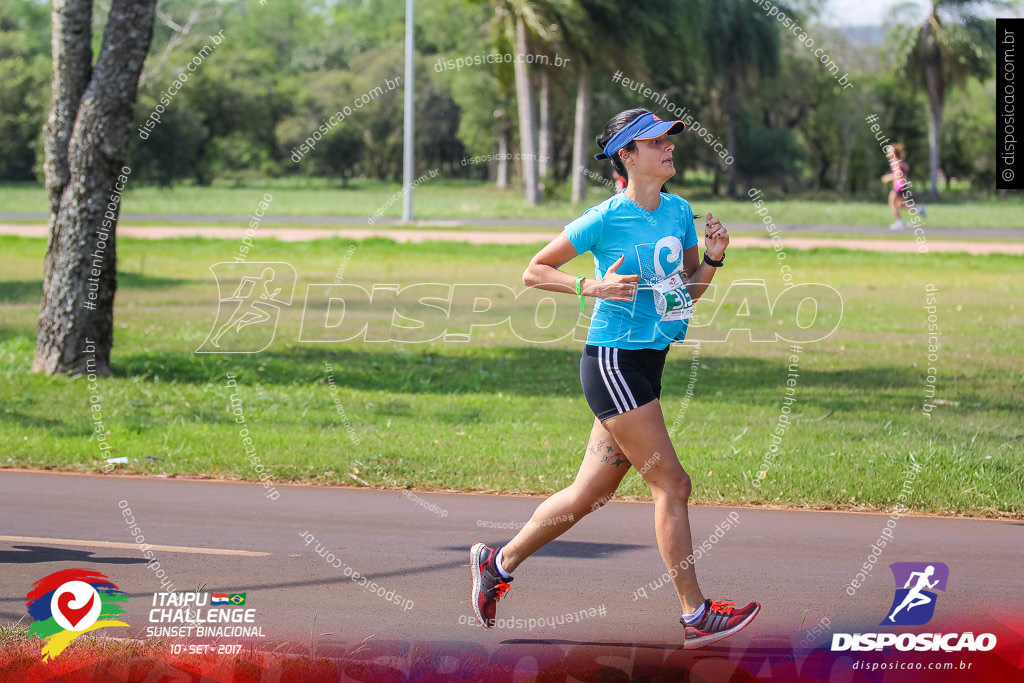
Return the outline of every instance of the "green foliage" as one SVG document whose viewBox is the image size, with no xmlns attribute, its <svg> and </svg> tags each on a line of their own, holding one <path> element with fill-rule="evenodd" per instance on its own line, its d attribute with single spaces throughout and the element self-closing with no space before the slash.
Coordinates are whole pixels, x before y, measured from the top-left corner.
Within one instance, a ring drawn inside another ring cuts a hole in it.
<svg viewBox="0 0 1024 683">
<path fill-rule="evenodd" d="M 316 158 L 325 170 L 323 175 L 340 178 L 346 181 L 353 173 L 364 154 L 365 144 L 360 131 L 351 125 L 341 125 L 332 130 L 325 138 L 322 153 L 318 152 Z"/>
<path fill-rule="evenodd" d="M 0 73 L 4 74 L 0 81 L 0 180 L 29 180 L 34 178 L 34 167 L 49 98 L 49 64 L 45 58 L 38 56 L 27 59 L 22 56 L 0 57 Z M 3 47 L 11 48 L 10 44 L 0 47 L 0 55 Z"/>
<path fill-rule="evenodd" d="M 159 102 L 159 93 L 148 89 L 140 93 L 136 109 L 135 127 L 130 138 L 128 164 L 133 170 L 133 181 L 154 182 L 166 187 L 177 181 L 189 179 L 202 180 L 203 176 L 196 171 L 203 165 L 203 152 L 209 140 L 210 134 L 201 112 L 191 104 L 188 93 L 181 94 L 161 115 L 160 124 L 151 130 L 141 129 L 146 139 L 140 138 L 140 130 Z"/>
<path fill-rule="evenodd" d="M 796 137 L 792 129 L 778 128 L 769 128 L 744 113 L 740 118 L 737 134 L 737 149 L 735 153 L 737 169 L 742 176 L 753 179 L 786 175 L 793 176 L 802 157 L 802 151 L 797 143 Z"/>
<path fill-rule="evenodd" d="M 889 32 L 887 43 L 892 46 L 890 58 L 892 71 L 913 90 L 921 89 L 926 93 L 928 109 L 934 126 L 941 119 L 948 93 L 955 87 L 963 90 L 969 78 L 988 79 L 994 70 L 995 21 L 974 13 L 986 6 L 990 9 L 1011 9 L 1016 3 L 999 0 L 932 0 L 929 16 L 922 21 L 896 23 Z M 942 130 L 931 142 L 931 160 L 945 158 L 941 153 Z M 937 179 L 939 168 L 931 167 L 932 192 L 938 192 Z"/>
<path fill-rule="evenodd" d="M 779 65 L 780 35 L 777 22 L 766 14 L 760 7 L 748 0 L 717 0 L 711 4 L 708 27 L 713 29 L 701 35 L 707 46 L 709 62 L 712 68 L 733 79 L 731 83 L 738 84 L 752 78 L 755 73 L 765 76 L 770 76 L 776 73 Z M 785 4 L 775 3 L 785 10 Z"/>
<path fill-rule="evenodd" d="M 953 177 L 969 180 L 972 186 L 987 194 L 995 186 L 996 174 L 996 161 L 991 141 L 996 138 L 996 102 L 994 94 L 994 80 L 983 84 L 972 80 L 963 91 L 954 91 L 947 102 L 945 111 L 953 125 L 944 127 L 941 146 L 942 154 L 942 166 L 947 175 L 947 181 Z"/>
<path fill-rule="evenodd" d="M 984 4 L 996 9 L 1007 9 L 1010 3 L 996 1 L 932 0 L 929 15 L 922 21 L 894 24 L 887 37 L 887 44 L 892 45 L 892 67 L 913 88 L 926 88 L 926 71 L 930 66 L 939 69 L 943 80 L 937 91 L 941 102 L 947 88 L 952 85 L 962 88 L 969 77 L 984 79 L 990 76 L 994 67 L 992 57 L 995 47 L 995 20 L 984 19 L 974 13 Z"/>
<path fill-rule="evenodd" d="M 6 2 L 0 5 L 0 59 L 16 55 L 26 56 L 50 56 L 50 12 L 49 3 L 35 2 L 28 0 L 17 2 Z"/>
<path fill-rule="evenodd" d="M 892 143 L 903 142 L 906 148 L 907 160 L 910 165 L 910 176 L 923 179 L 927 176 L 928 160 L 928 134 L 927 111 L 924 94 L 909 87 L 903 79 L 897 76 L 887 75 L 879 79 L 875 88 L 875 103 L 872 113 L 877 113 L 879 117 L 878 123 L 885 135 Z M 888 163 L 879 148 L 879 142 L 871 138 L 873 161 L 873 169 L 880 175 L 888 172 Z"/>
<path fill-rule="evenodd" d="M 503 99 L 498 95 L 497 83 L 494 73 L 481 69 L 455 71 L 448 78 L 449 87 L 453 99 L 458 108 L 458 124 L 457 137 L 464 146 L 468 155 L 473 156 L 490 154 L 497 151 L 497 132 L 500 118 L 514 114 L 514 107 L 507 109 L 511 104 L 507 98 Z"/>
<path fill-rule="evenodd" d="M 442 122 L 446 138 L 457 140 L 466 155 L 475 156 L 495 153 L 499 114 L 514 114 L 514 105 L 509 100 L 513 79 L 510 65 L 503 62 L 461 69 L 446 69 L 445 60 L 512 51 L 503 32 L 495 30 L 492 10 L 484 3 L 471 3 L 464 0 L 442 0 L 423 5 L 419 11 L 423 40 L 419 47 L 420 54 L 424 56 L 423 65 L 430 65 L 432 88 L 449 93 L 452 102 L 443 104 L 448 120 Z M 431 127 L 436 128 L 439 111 L 430 110 Z M 417 150 L 430 155 L 429 143 Z M 454 124 L 458 127 L 453 132 L 450 127 Z"/>
<path fill-rule="evenodd" d="M 788 189 L 801 185 L 852 195 L 876 195 L 879 158 L 855 113 L 862 109 L 879 113 L 891 138 L 905 141 L 916 177 L 923 177 L 928 155 L 923 95 L 912 93 L 917 78 L 885 76 L 892 65 L 909 64 L 932 42 L 948 52 L 947 86 L 992 71 L 991 22 L 972 18 L 965 3 L 939 2 L 943 30 L 923 43 L 920 30 L 890 35 L 888 63 L 872 60 L 873 48 L 850 48 L 838 33 L 815 24 L 816 3 L 800 0 L 787 13 L 799 20 L 856 81 L 856 89 L 841 89 L 813 55 L 764 10 L 748 0 L 653 0 L 639 5 L 608 0 L 432 0 L 416 6 L 416 173 L 435 168 L 450 176 L 491 177 L 495 164 L 460 165 L 462 157 L 497 153 L 499 134 L 509 134 L 510 151 L 516 151 L 517 112 L 511 61 L 444 69 L 444 60 L 515 51 L 508 32 L 510 12 L 522 12 L 530 28 L 529 51 L 572 59 L 566 66 L 531 67 L 534 79 L 544 70 L 550 82 L 555 145 L 545 194 L 557 198 L 569 173 L 578 70 L 585 62 L 591 75 L 590 139 L 609 117 L 627 107 L 642 105 L 669 116 L 668 107 L 610 80 L 616 70 L 644 83 L 725 141 L 729 110 L 744 121 L 734 154 L 740 173 Z M 362 176 L 392 181 L 401 177 L 403 88 L 387 91 L 324 132 L 315 148 L 296 164 L 291 153 L 332 116 L 386 81 L 403 81 L 404 5 L 384 0 L 270 0 L 164 0 L 144 74 L 134 123 L 142 125 L 187 63 L 220 30 L 226 39 L 197 69 L 165 109 L 147 140 L 133 134 L 129 158 L 137 181 L 167 184 L 295 175 L 350 179 Z M 41 130 L 47 114 L 49 70 L 49 6 L 34 0 L 11 0 L 0 11 L 0 179 L 28 180 L 41 169 Z M 979 151 L 990 138 L 977 102 L 956 100 L 957 112 L 978 124 L 959 128 L 949 119 L 942 132 L 951 149 L 941 157 L 952 173 L 984 188 L 990 173 Z M 693 134 L 678 139 L 678 181 L 723 170 L 715 152 Z M 101 39 L 104 13 L 97 10 L 93 39 Z M 731 104 L 722 97 L 734 89 L 739 99 Z"/>
<path fill-rule="evenodd" d="M 49 98 L 48 19 L 47 7 L 32 3 L 14 3 L 0 8 L 0 77 L 0 180 L 33 180 L 42 126 L 45 121 Z"/>
</svg>

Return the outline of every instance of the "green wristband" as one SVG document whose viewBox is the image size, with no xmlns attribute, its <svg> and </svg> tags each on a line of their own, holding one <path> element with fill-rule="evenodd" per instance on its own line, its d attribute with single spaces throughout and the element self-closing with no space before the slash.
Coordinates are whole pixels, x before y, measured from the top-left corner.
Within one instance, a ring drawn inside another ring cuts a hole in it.
<svg viewBox="0 0 1024 683">
<path fill-rule="evenodd" d="M 586 276 L 576 276 L 575 284 L 575 288 L 576 294 L 580 296 L 580 310 L 582 313 L 585 309 L 585 304 L 584 297 L 582 293 L 582 283 Z"/>
</svg>

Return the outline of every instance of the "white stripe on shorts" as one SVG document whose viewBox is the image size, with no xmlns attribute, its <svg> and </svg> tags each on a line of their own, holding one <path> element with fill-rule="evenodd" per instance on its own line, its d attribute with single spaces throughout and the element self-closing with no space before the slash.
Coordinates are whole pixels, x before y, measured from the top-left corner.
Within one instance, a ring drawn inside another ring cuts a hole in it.
<svg viewBox="0 0 1024 683">
<path fill-rule="evenodd" d="M 609 395 L 612 399 L 616 409 L 620 413 L 625 412 L 621 402 L 618 390 L 613 384 L 609 376 L 610 368 L 606 369 L 604 359 L 605 353 L 608 349 L 602 346 L 598 346 L 598 365 L 601 376 Z"/>
<path fill-rule="evenodd" d="M 614 375 L 618 376 L 622 390 L 626 396 L 626 401 L 630 404 L 630 408 L 634 409 L 638 408 L 635 398 L 632 394 L 624 377 L 622 374 L 618 364 L 618 348 L 613 348 L 613 361 Z"/>
<path fill-rule="evenodd" d="M 610 384 L 614 391 L 609 390 L 617 409 L 620 413 L 637 408 L 636 402 L 618 365 L 618 348 L 598 347 L 603 349 L 603 361 L 600 366 L 605 377 L 606 386 Z"/>
</svg>

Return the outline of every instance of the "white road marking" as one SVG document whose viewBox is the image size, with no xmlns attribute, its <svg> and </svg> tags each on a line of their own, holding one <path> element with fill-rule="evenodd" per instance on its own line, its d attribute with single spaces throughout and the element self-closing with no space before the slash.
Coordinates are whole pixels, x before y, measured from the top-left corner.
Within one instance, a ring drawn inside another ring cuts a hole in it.
<svg viewBox="0 0 1024 683">
<path fill-rule="evenodd" d="M 19 543 L 45 543 L 55 545 L 90 547 L 97 548 L 128 549 L 138 549 L 140 544 L 135 543 L 88 540 L 33 537 L 13 536 L 0 535 L 0 541 L 5 541 Z M 161 545 L 150 545 L 147 549 L 164 552 L 175 552 L 195 554 L 222 555 L 256 557 L 268 556 L 272 553 L 241 550 Z"/>
</svg>

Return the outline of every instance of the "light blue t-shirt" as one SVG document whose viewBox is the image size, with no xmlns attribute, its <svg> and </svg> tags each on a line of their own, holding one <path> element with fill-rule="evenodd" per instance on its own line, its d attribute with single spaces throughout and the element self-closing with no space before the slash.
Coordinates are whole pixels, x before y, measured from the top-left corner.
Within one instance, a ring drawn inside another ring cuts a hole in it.
<svg viewBox="0 0 1024 683">
<path fill-rule="evenodd" d="M 621 192 L 590 209 L 565 227 L 565 233 L 578 254 L 593 252 L 595 262 L 595 278 L 602 278 L 610 265 L 624 254 L 626 259 L 616 272 L 623 275 L 640 274 L 641 280 L 633 302 L 625 302 L 596 299 L 587 344 L 630 349 L 664 349 L 673 341 L 683 341 L 689 321 L 672 315 L 672 307 L 683 297 L 674 297 L 672 291 L 663 295 L 654 291 L 652 285 L 666 281 L 674 274 L 683 270 L 683 251 L 698 244 L 692 209 L 685 200 L 674 194 L 661 193 L 659 207 L 653 211 L 644 210 Z"/>
</svg>

